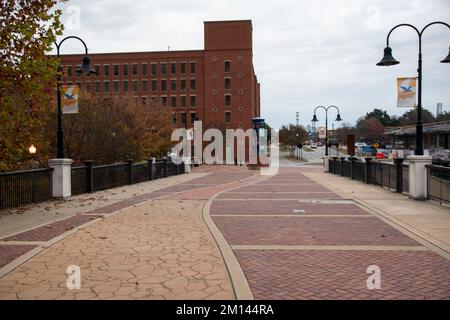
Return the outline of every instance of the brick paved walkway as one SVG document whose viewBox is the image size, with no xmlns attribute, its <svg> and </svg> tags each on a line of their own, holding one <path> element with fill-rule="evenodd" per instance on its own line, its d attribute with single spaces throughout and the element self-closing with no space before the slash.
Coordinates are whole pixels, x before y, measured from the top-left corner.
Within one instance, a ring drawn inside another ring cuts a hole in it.
<svg viewBox="0 0 450 320">
<path fill-rule="evenodd" d="M 255 299 L 450 299 L 450 262 L 404 233 L 372 214 L 322 186 L 301 173 L 301 169 L 282 169 L 276 176 L 254 184 L 222 193 L 213 201 L 210 211 L 212 219 L 232 248 L 245 275 Z M 381 288 L 372 290 L 367 289 L 367 267 L 377 265 L 381 271 Z"/>
<path fill-rule="evenodd" d="M 0 238 L 0 267 L 13 264 L 15 259 L 43 245 L 42 251 L 0 278 L 0 299 L 233 299 L 246 284 L 256 299 L 450 299 L 450 262 L 413 237 L 358 205 L 302 174 L 302 170 L 315 170 L 311 168 L 283 168 L 276 176 L 268 177 L 260 176 L 244 167 L 224 166 L 203 166 L 194 170 L 205 175 L 200 177 L 127 197 L 114 203 L 87 209 L 73 216 Z M 66 286 L 66 267 L 77 264 L 82 269 L 81 290 L 69 290 Z M 369 290 L 366 285 L 368 276 L 367 268 L 374 265 L 379 266 L 381 271 L 381 289 Z M 219 251 L 216 242 L 222 236 L 233 257 Z M 231 283 L 231 279 L 239 279 L 232 273 L 241 269 L 243 283 Z M 73 234 L 53 243 L 51 238 L 63 236 L 72 230 Z M 205 214 L 215 226 L 205 225 Z M 92 223 L 84 228 L 83 223 Z"/>
</svg>

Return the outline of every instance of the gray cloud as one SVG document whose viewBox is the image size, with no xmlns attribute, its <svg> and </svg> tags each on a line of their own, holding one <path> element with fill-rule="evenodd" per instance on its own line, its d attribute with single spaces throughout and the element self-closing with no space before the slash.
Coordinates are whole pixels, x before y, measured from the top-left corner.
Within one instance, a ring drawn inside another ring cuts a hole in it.
<svg viewBox="0 0 450 320">
<path fill-rule="evenodd" d="M 85 39 L 91 52 L 109 52 L 166 50 L 170 44 L 172 50 L 203 49 L 203 20 L 218 20 L 252 19 L 254 30 L 254 62 L 256 72 L 261 83 L 262 114 L 275 128 L 295 120 L 295 111 L 300 112 L 302 124 L 307 124 L 312 117 L 313 108 L 318 105 L 336 104 L 341 107 L 342 118 L 352 123 L 360 116 L 376 107 L 383 107 L 393 114 L 402 114 L 406 109 L 395 108 L 395 77 L 400 76 L 415 76 L 417 65 L 417 37 L 411 29 L 397 29 L 391 37 L 391 46 L 400 65 L 388 68 L 374 66 L 381 57 L 387 33 L 392 26 L 406 22 L 421 28 L 429 22 L 437 20 L 449 22 L 450 1 L 446 0 L 326 0 L 321 1 L 303 0 L 270 1 L 266 0 L 214 0 L 210 1 L 190 0 L 154 0 L 150 1 L 126 0 L 115 1 L 105 0 L 74 0 L 63 6 L 64 13 L 63 20 L 68 19 L 67 6 L 74 5 L 81 9 L 81 23 L 79 29 L 68 29 L 64 33 L 78 35 Z M 423 92 L 423 105 L 434 112 L 437 102 L 444 102 L 444 110 L 450 111 L 450 66 L 438 63 L 448 52 L 450 41 L 450 32 L 441 26 L 433 26 L 424 33 L 423 44 L 424 71 Z M 67 53 L 80 52 L 79 44 L 68 42 L 63 50 Z"/>
</svg>

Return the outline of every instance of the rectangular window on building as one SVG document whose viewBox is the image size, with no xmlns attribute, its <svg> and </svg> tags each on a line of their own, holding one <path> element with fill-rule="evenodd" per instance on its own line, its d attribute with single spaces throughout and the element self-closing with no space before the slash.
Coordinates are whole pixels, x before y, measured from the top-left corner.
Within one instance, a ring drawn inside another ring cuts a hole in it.
<svg viewBox="0 0 450 320">
<path fill-rule="evenodd" d="M 170 66 L 171 70 L 171 74 L 176 74 L 176 63 L 171 63 Z"/>
<path fill-rule="evenodd" d="M 178 81 L 174 80 L 172 80 L 170 81 L 171 85 L 170 83 L 171 89 L 173 91 L 177 90 L 176 89 L 176 82 Z"/>
<path fill-rule="evenodd" d="M 151 83 L 152 83 L 152 87 L 151 90 L 153 91 L 157 91 L 157 80 L 152 80 Z"/>
<path fill-rule="evenodd" d="M 100 92 L 100 82 L 96 81 L 95 84 L 95 92 L 98 93 Z"/>
<path fill-rule="evenodd" d="M 231 89 L 231 78 L 226 78 L 225 77 L 224 82 L 225 89 Z"/>
<path fill-rule="evenodd" d="M 196 90 L 196 80 L 194 79 L 190 79 L 190 90 Z"/>
<path fill-rule="evenodd" d="M 196 73 L 196 64 L 195 62 L 191 62 L 190 65 L 190 73 L 192 74 Z"/>
<path fill-rule="evenodd" d="M 67 76 L 69 77 L 72 77 L 72 66 L 67 66 L 67 70 L 66 68 L 67 72 Z"/>
<path fill-rule="evenodd" d="M 180 90 L 184 91 L 185 89 L 186 91 L 186 81 L 187 80 L 184 79 L 180 80 Z"/>
<path fill-rule="evenodd" d="M 147 91 L 147 80 L 142 80 L 142 90 L 143 92 Z"/>
<path fill-rule="evenodd" d="M 184 112 L 182 113 L 181 114 L 181 122 L 184 124 L 186 124 L 186 113 Z"/>
<path fill-rule="evenodd" d="M 186 74 L 186 64 L 187 63 L 183 62 L 181 63 L 180 64 L 180 70 L 181 68 L 180 73 L 182 74 Z"/>
<path fill-rule="evenodd" d="M 161 98 L 161 102 L 164 107 L 167 106 L 167 97 L 166 96 L 162 96 Z"/>
<path fill-rule="evenodd" d="M 89 93 L 91 92 L 91 83 L 92 82 L 88 81 L 86 82 L 85 83 L 85 91 Z"/>
<path fill-rule="evenodd" d="M 160 67 L 161 69 L 161 74 L 164 75 L 167 73 L 167 68 L 166 70 L 167 66 L 166 63 L 161 63 Z"/>
<path fill-rule="evenodd" d="M 177 97 L 175 96 L 171 96 L 171 106 L 173 107 L 177 107 Z"/>
<path fill-rule="evenodd" d="M 231 95 L 225 95 L 225 106 L 231 106 Z"/>
<path fill-rule="evenodd" d="M 128 64 L 124 64 L 122 65 L 123 75 L 127 76 L 125 75 L 128 75 Z"/>
<path fill-rule="evenodd" d="M 231 112 L 225 112 L 225 123 L 231 123 Z"/>
<path fill-rule="evenodd" d="M 190 106 L 192 107 L 196 107 L 196 96 L 190 96 Z"/>
<path fill-rule="evenodd" d="M 80 77 L 82 73 L 78 72 L 76 72 L 76 76 L 79 77 Z M 81 67 L 81 65 L 77 65 L 76 68 L 76 70 L 79 70 Z"/>
<path fill-rule="evenodd" d="M 197 117 L 196 113 L 194 112 L 192 112 L 191 115 L 191 123 L 194 123 Z"/>
<path fill-rule="evenodd" d="M 224 71 L 227 72 L 231 72 L 231 62 L 229 61 L 225 61 L 224 64 Z"/>
<path fill-rule="evenodd" d="M 156 63 L 152 63 L 151 66 L 151 73 L 152 75 L 156 75 L 157 73 L 157 65 Z"/>
<path fill-rule="evenodd" d="M 186 96 L 181 96 L 181 107 L 186 107 Z"/>
<path fill-rule="evenodd" d="M 119 65 L 115 64 L 114 66 L 113 64 L 113 70 L 114 76 L 118 76 L 119 74 Z"/>
<path fill-rule="evenodd" d="M 82 83 L 81 82 L 77 82 L 76 85 L 80 88 L 78 89 L 82 90 Z"/>
<path fill-rule="evenodd" d="M 128 90 L 128 81 L 126 80 L 124 80 L 122 84 L 123 86 L 122 85 L 122 90 L 123 92 L 127 92 Z"/>
<path fill-rule="evenodd" d="M 165 80 L 161 80 L 161 91 L 166 91 L 167 89 L 167 81 Z"/>
<path fill-rule="evenodd" d="M 105 76 L 109 76 L 110 72 L 109 74 L 110 68 L 109 70 L 110 66 L 108 65 L 104 65 L 104 74 Z"/>
<path fill-rule="evenodd" d="M 100 74 L 100 65 L 95 65 L 95 69 L 96 73 L 95 76 L 99 76 Z"/>
<path fill-rule="evenodd" d="M 139 64 L 135 63 L 133 64 L 132 65 L 132 75 L 137 75 L 138 73 L 138 65 Z"/>
<path fill-rule="evenodd" d="M 109 81 L 104 81 L 104 92 L 109 92 Z"/>
<path fill-rule="evenodd" d="M 119 81 L 114 81 L 113 84 L 114 89 L 113 89 L 115 93 L 118 93 L 119 91 Z"/>
<path fill-rule="evenodd" d="M 137 92 L 138 91 L 138 87 L 139 85 L 138 80 L 133 80 L 133 92 Z"/>
<path fill-rule="evenodd" d="M 174 125 L 176 125 L 177 122 L 176 113 L 173 113 L 173 115 L 172 120 Z"/>
<path fill-rule="evenodd" d="M 147 98 L 145 97 L 140 98 L 142 99 L 142 105 L 145 106 L 146 106 L 147 100 Z"/>
<path fill-rule="evenodd" d="M 147 75 L 147 63 L 141 65 L 142 71 L 142 75 Z"/>
</svg>

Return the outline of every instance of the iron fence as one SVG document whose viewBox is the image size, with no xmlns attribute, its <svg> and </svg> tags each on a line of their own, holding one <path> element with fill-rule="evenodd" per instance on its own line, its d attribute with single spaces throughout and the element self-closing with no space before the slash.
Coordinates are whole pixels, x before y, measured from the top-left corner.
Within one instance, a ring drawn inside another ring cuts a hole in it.
<svg viewBox="0 0 450 320">
<path fill-rule="evenodd" d="M 427 191 L 428 199 L 438 200 L 441 204 L 443 203 L 450 204 L 450 168 L 448 167 L 436 165 L 428 165 L 427 168 Z"/>
<path fill-rule="evenodd" d="M 380 161 L 371 161 L 371 158 L 366 158 L 366 162 L 350 157 L 348 159 L 333 157 L 334 158 L 329 160 L 329 172 L 332 173 L 368 183 L 369 184 L 374 184 L 398 192 L 408 193 L 409 178 L 407 173 L 409 168 L 407 165 L 403 165 L 401 160 L 396 160 L 395 163 L 391 163 Z"/>
<path fill-rule="evenodd" d="M 3 173 L 0 173 L 0 209 L 13 208 L 32 203 L 35 203 L 51 199 L 52 197 L 52 168 L 44 168 L 40 169 Z"/>
<path fill-rule="evenodd" d="M 86 166 L 72 167 L 72 194 L 78 194 L 109 189 L 126 185 L 152 180 L 184 173 L 184 162 L 178 165 L 174 163 L 169 159 L 159 159 L 154 161 L 149 159 L 147 162 L 133 164 L 131 160 L 122 163 L 106 165 L 93 166 L 91 161 L 86 162 Z"/>
</svg>

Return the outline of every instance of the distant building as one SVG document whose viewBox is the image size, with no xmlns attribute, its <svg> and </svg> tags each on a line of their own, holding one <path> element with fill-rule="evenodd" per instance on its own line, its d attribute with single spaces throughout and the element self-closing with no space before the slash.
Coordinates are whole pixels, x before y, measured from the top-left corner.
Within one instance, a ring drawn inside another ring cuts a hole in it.
<svg viewBox="0 0 450 320">
<path fill-rule="evenodd" d="M 444 121 L 442 122 L 428 123 L 423 125 L 424 148 L 430 155 L 441 150 L 450 150 L 450 121 Z M 391 140 L 391 144 L 395 147 L 395 145 L 402 145 L 406 149 L 414 149 L 415 143 L 416 125 L 409 125 L 411 126 L 389 127 L 385 127 L 385 134 L 389 136 Z"/>
<path fill-rule="evenodd" d="M 74 72 L 84 55 L 62 55 L 61 60 L 65 73 L 64 80 L 65 84 L 78 84 L 82 90 L 96 96 L 108 98 L 124 95 L 131 96 L 145 104 L 158 105 L 169 108 L 173 115 L 174 127 L 191 127 L 195 119 L 203 121 L 204 128 L 216 126 L 247 129 L 252 127 L 251 119 L 260 116 L 260 85 L 255 74 L 253 63 L 252 38 L 252 24 L 250 20 L 240 21 L 216 21 L 204 22 L 204 50 L 113 53 L 89 53 L 91 63 L 96 67 L 97 75 L 91 76 L 78 75 Z"/>
</svg>

